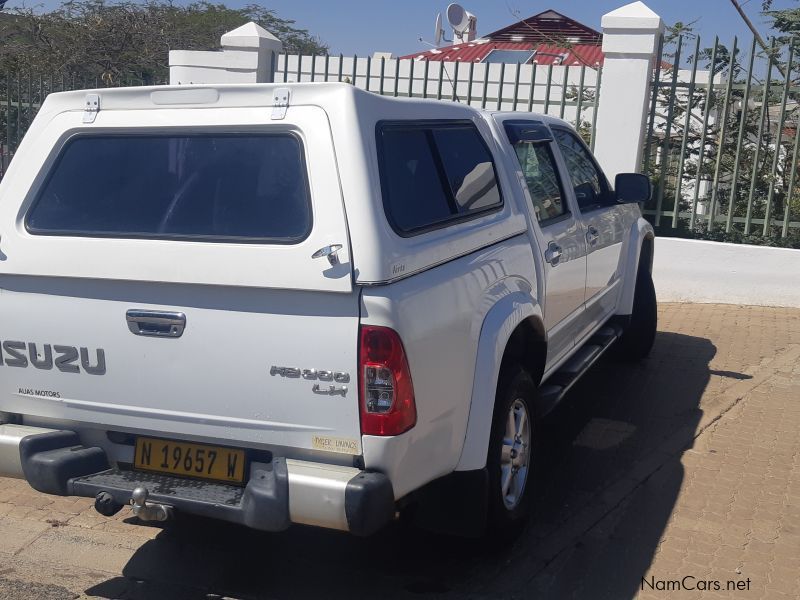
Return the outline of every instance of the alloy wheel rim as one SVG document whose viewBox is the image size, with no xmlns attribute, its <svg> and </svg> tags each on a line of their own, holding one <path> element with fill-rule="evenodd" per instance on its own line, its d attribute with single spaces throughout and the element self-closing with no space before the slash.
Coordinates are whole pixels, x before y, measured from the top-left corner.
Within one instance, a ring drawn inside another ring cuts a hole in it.
<svg viewBox="0 0 800 600">
<path fill-rule="evenodd" d="M 500 479 L 501 493 L 505 507 L 509 510 L 515 509 L 520 503 L 524 494 L 529 468 L 531 437 L 530 421 L 526 405 L 522 399 L 516 399 L 511 405 L 507 416 L 500 461 L 501 475 Z"/>
</svg>

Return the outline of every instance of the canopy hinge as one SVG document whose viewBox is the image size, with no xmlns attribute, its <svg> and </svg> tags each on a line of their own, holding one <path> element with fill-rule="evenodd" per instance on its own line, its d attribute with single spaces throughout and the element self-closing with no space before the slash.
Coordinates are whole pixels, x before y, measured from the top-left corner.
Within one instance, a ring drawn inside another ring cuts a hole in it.
<svg viewBox="0 0 800 600">
<path fill-rule="evenodd" d="M 274 120 L 279 120 L 284 119 L 288 107 L 290 102 L 290 88 L 276 88 L 273 94 L 273 108 L 271 118 Z"/>
<path fill-rule="evenodd" d="M 100 109 L 100 95 L 96 93 L 88 93 L 85 98 L 85 104 L 83 116 L 83 123 L 90 124 L 94 122 Z"/>
</svg>

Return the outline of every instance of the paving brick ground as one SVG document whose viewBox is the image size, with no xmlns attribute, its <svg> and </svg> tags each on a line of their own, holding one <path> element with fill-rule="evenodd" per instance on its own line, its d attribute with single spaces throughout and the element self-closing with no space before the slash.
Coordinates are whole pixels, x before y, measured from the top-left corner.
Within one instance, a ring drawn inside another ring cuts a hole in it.
<svg viewBox="0 0 800 600">
<path fill-rule="evenodd" d="M 679 429 L 653 455 L 640 459 L 638 467 L 646 463 L 645 474 L 613 498 L 619 502 L 533 579 L 526 595 L 566 598 L 800 598 L 800 368 L 800 328 L 798 312 L 749 308 L 694 306 L 681 309 L 684 319 L 715 344 L 718 350 L 709 364 L 711 377 L 699 405 L 698 426 Z M 758 352 L 752 346 L 773 343 L 773 352 Z M 677 315 L 668 310 L 663 326 L 669 329 Z M 667 386 L 670 391 L 687 384 L 684 380 Z M 689 351 L 693 361 L 701 358 Z"/>
<path fill-rule="evenodd" d="M 786 351 L 769 379 L 751 391 L 698 439 L 693 448 L 684 453 L 680 461 L 685 473 L 678 500 L 647 576 L 654 579 L 671 579 L 683 574 L 696 576 L 697 580 L 688 582 L 694 588 L 700 580 L 720 581 L 718 592 L 714 583 L 703 593 L 685 591 L 674 596 L 709 598 L 735 597 L 787 599 L 800 597 L 800 434 L 800 351 Z M 650 589 L 648 584 L 640 598 L 663 598 L 665 593 Z M 656 487 L 659 479 L 670 477 L 668 469 L 653 479 Z"/>
<path fill-rule="evenodd" d="M 368 540 L 300 527 L 273 536 L 191 518 L 169 530 L 131 525 L 125 512 L 109 520 L 96 514 L 86 499 L 54 498 L 37 494 L 21 481 L 0 479 L 0 599 L 87 597 L 145 599 L 229 597 L 234 598 L 434 597 L 451 598 L 800 598 L 800 310 L 712 305 L 663 305 L 660 310 L 660 330 L 652 357 L 640 366 L 602 361 L 571 394 L 569 399 L 545 424 L 544 455 L 533 519 L 513 549 L 490 555 L 475 545 L 431 535 L 398 524 Z"/>
</svg>

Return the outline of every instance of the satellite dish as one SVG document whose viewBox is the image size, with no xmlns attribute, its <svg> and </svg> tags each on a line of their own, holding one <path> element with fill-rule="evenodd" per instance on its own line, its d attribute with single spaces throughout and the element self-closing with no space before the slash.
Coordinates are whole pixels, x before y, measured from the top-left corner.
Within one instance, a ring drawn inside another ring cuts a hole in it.
<svg viewBox="0 0 800 600">
<path fill-rule="evenodd" d="M 440 45 L 444 34 L 444 30 L 442 28 L 442 18 L 441 13 L 438 13 L 436 17 L 435 26 L 434 44 L 438 46 Z"/>
<path fill-rule="evenodd" d="M 460 33 L 469 25 L 469 20 L 467 11 L 458 3 L 450 3 L 447 8 L 447 18 L 449 23 L 454 30 Z"/>
<path fill-rule="evenodd" d="M 447 8 L 447 19 L 454 32 L 454 41 L 464 42 L 474 40 L 476 36 L 477 24 L 477 17 L 466 10 L 460 4 L 452 3 Z"/>
</svg>

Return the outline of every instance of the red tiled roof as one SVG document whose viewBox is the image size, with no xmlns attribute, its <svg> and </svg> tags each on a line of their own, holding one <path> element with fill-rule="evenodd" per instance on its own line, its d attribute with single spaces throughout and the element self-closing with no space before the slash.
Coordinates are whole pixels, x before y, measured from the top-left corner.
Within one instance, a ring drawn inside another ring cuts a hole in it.
<svg viewBox="0 0 800 600">
<path fill-rule="evenodd" d="M 439 61 L 481 62 L 492 50 L 527 50 L 536 52 L 532 62 L 542 65 L 548 65 L 552 64 L 569 66 L 582 65 L 593 67 L 603 62 L 604 56 L 600 46 L 595 44 L 577 44 L 568 48 L 562 48 L 552 44 L 533 44 L 529 42 L 469 42 L 427 51 L 416 53 L 401 57 L 403 59 L 413 59 Z M 562 62 L 561 57 L 566 55 Z"/>
</svg>

